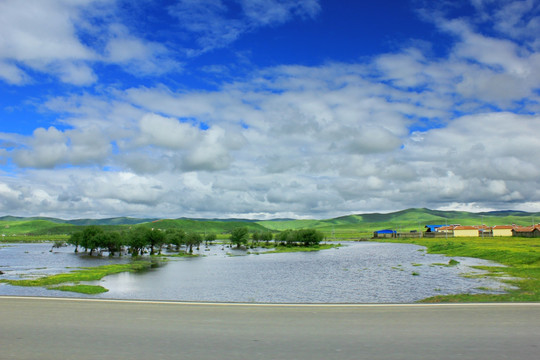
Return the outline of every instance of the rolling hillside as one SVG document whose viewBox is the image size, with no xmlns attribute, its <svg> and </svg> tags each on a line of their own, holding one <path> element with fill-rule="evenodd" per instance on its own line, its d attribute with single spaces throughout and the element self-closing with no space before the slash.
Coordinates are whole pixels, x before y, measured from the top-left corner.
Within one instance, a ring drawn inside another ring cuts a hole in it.
<svg viewBox="0 0 540 360">
<path fill-rule="evenodd" d="M 447 224 L 478 225 L 482 224 L 491 225 L 509 225 L 513 224 L 524 225 L 531 225 L 533 221 L 540 222 L 540 213 L 532 213 L 513 211 L 502 211 L 478 213 L 451 211 L 440 211 L 421 208 L 415 208 L 389 213 L 374 213 L 351 215 L 325 220 L 296 220 L 276 222 L 268 221 L 261 221 L 257 223 L 274 230 L 283 230 L 289 228 L 315 228 L 329 235 L 338 238 L 370 237 L 374 231 L 382 229 L 391 229 L 399 231 L 423 231 L 425 226 L 429 224 Z"/>
<path fill-rule="evenodd" d="M 103 219 L 89 219 L 67 220 L 40 217 L 24 218 L 9 216 L 0 217 L 0 225 L 1 233 L 7 235 L 48 235 L 69 234 L 79 230 L 82 226 L 93 225 L 99 225 L 108 230 L 126 230 L 135 225 L 146 226 L 159 229 L 180 228 L 188 232 L 212 232 L 220 234 L 228 233 L 236 227 L 244 226 L 253 231 L 282 231 L 286 229 L 314 228 L 323 232 L 330 238 L 343 239 L 354 239 L 362 237 L 370 237 L 373 231 L 383 229 L 392 229 L 400 231 L 408 231 L 413 230 L 422 231 L 427 224 L 447 224 L 478 225 L 482 223 L 488 225 L 530 225 L 534 222 L 540 222 L 540 213 L 530 213 L 518 211 L 500 211 L 476 213 L 453 211 L 440 211 L 423 208 L 417 208 L 388 213 L 372 213 L 351 215 L 323 220 L 270 220 L 262 221 L 238 219 L 214 219 L 210 220 L 200 219 L 140 219 L 123 217 Z"/>
</svg>

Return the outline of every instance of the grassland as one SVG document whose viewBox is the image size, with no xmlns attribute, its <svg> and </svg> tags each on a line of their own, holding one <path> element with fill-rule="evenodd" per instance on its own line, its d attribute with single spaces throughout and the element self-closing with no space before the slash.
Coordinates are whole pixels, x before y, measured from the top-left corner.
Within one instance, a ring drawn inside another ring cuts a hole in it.
<svg viewBox="0 0 540 360">
<path fill-rule="evenodd" d="M 385 214 L 374 213 L 370 214 L 351 215 L 325 220 L 295 220 L 273 221 L 261 221 L 257 223 L 271 230 L 280 231 L 287 229 L 312 228 L 323 232 L 329 240 L 355 240 L 371 238 L 374 231 L 384 229 L 392 229 L 399 232 L 422 231 L 427 224 L 447 224 L 478 225 L 482 223 L 489 226 L 496 225 L 508 225 L 512 224 L 529 225 L 535 220 L 540 221 L 540 214 L 508 211 L 487 213 L 476 213 L 452 211 L 439 211 L 421 208 L 419 209 L 411 209 Z"/>
<path fill-rule="evenodd" d="M 375 230 L 386 229 L 391 229 L 404 232 L 413 230 L 422 231 L 427 224 L 446 224 L 477 225 L 481 223 L 488 225 L 507 225 L 512 224 L 531 225 L 535 218 L 540 221 L 540 213 L 528 213 L 511 211 L 484 213 L 477 213 L 450 211 L 439 211 L 421 208 L 411 209 L 385 214 L 378 213 L 350 215 L 324 220 L 280 220 L 254 221 L 237 219 L 219 220 L 187 219 L 141 219 L 125 218 L 65 220 L 50 218 L 20 218 L 8 216 L 0 217 L 0 234 L 5 235 L 0 241 L 10 242 L 12 236 L 50 236 L 67 235 L 80 230 L 81 226 L 92 225 L 99 225 L 106 231 L 121 231 L 137 225 L 160 229 L 180 228 L 187 232 L 216 233 L 219 239 L 225 239 L 235 227 L 246 227 L 251 231 L 269 231 L 277 232 L 289 229 L 295 230 L 305 228 L 315 229 L 323 232 L 328 240 L 356 240 L 370 238 Z"/>
<path fill-rule="evenodd" d="M 324 250 L 335 248 L 342 246 L 339 244 L 322 244 L 311 246 L 287 246 L 270 244 L 267 248 L 269 248 L 272 250 L 261 252 L 261 254 L 280 253 L 303 252 L 308 252 Z M 259 246 L 265 249 L 266 245 Z"/>
<path fill-rule="evenodd" d="M 426 247 L 429 253 L 444 254 L 448 256 L 455 256 L 470 257 L 494 261 L 506 267 L 477 267 L 489 272 L 487 276 L 509 276 L 513 279 L 503 281 L 517 288 L 509 290 L 504 294 L 466 294 L 437 296 L 425 299 L 424 302 L 540 302 L 540 238 L 519 238 L 513 237 L 487 238 L 471 237 L 467 238 L 433 239 L 429 238 L 399 239 L 386 239 L 381 241 L 389 242 L 418 244 Z"/>
</svg>

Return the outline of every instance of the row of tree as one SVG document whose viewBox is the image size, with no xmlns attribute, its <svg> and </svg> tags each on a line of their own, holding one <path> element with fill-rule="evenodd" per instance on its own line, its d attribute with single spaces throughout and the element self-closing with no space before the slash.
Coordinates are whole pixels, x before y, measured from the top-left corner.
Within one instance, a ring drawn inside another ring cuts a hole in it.
<svg viewBox="0 0 540 360">
<path fill-rule="evenodd" d="M 282 245 L 295 246 L 301 245 L 306 246 L 311 246 L 318 245 L 324 239 L 324 235 L 322 232 L 312 229 L 302 229 L 298 230 L 286 230 L 276 234 L 274 242 Z M 245 228 L 236 228 L 231 232 L 230 241 L 238 247 L 242 245 L 247 245 L 249 238 L 249 233 L 248 229 L 244 227 Z M 258 245 L 260 241 L 264 241 L 267 244 L 274 239 L 274 235 L 270 231 L 266 232 L 254 232 L 251 237 L 253 245 Z"/>
<path fill-rule="evenodd" d="M 162 230 L 139 226 L 124 232 L 111 231 L 106 233 L 100 226 L 93 225 L 85 228 L 81 231 L 73 233 L 69 238 L 68 243 L 75 246 L 75 252 L 79 252 L 79 247 L 90 253 L 106 251 L 111 255 L 127 251 L 134 256 L 143 254 L 148 251 L 152 255 L 156 253 L 160 254 L 164 246 L 175 247 L 179 251 L 183 245 L 188 253 L 192 253 L 194 247 L 198 249 L 204 241 L 207 245 L 217 239 L 216 233 L 201 234 L 196 232 L 186 232 L 181 229 L 172 229 Z M 324 236 L 321 232 L 311 229 L 304 229 L 300 230 L 285 230 L 275 236 L 275 243 L 290 246 L 297 245 L 312 246 L 318 244 L 323 240 Z M 232 230 L 229 239 L 232 245 L 241 246 L 247 246 L 250 238 L 249 230 L 245 227 L 240 227 Z M 269 231 L 264 232 L 253 232 L 251 235 L 252 245 L 257 246 L 261 240 L 267 244 L 274 239 L 274 234 Z"/>
<path fill-rule="evenodd" d="M 75 246 L 75 253 L 81 247 L 91 254 L 95 252 L 107 251 L 111 256 L 115 253 L 120 253 L 126 250 L 134 256 L 144 254 L 148 249 L 151 255 L 156 253 L 160 254 L 164 245 L 174 246 L 179 250 L 183 245 L 191 254 L 194 247 L 199 247 L 201 243 L 205 242 L 208 244 L 216 239 L 216 234 L 212 233 L 207 234 L 203 237 L 201 234 L 193 232 L 187 233 L 180 229 L 155 230 L 147 227 L 140 226 L 124 232 L 107 232 L 98 226 L 93 225 L 87 227 L 83 230 L 72 234 L 69 239 L 68 243 Z"/>
</svg>

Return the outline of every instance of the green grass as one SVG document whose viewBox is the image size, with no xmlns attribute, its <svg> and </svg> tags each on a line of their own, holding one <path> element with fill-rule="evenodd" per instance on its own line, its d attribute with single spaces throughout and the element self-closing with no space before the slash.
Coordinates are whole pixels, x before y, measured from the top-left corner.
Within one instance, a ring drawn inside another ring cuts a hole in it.
<svg viewBox="0 0 540 360">
<path fill-rule="evenodd" d="M 108 289 L 98 285 L 85 285 L 79 284 L 77 285 L 61 285 L 52 287 L 48 287 L 48 289 L 54 290 L 74 292 L 93 295 L 91 294 L 97 294 L 101 293 L 108 292 Z"/>
<path fill-rule="evenodd" d="M 38 243 L 47 242 L 62 241 L 66 242 L 70 237 L 67 235 L 10 235 L 8 236 L 0 237 L 0 243 Z"/>
<path fill-rule="evenodd" d="M 84 285 L 78 284 L 83 281 L 94 281 L 99 280 L 108 275 L 124 272 L 136 272 L 148 269 L 152 266 L 152 262 L 139 260 L 126 264 L 115 264 L 96 267 L 88 267 L 66 273 L 57 274 L 33 279 L 14 280 L 2 279 L 0 283 L 5 283 L 16 286 L 42 286 L 50 289 L 68 291 L 72 291 L 89 294 L 103 292 L 100 286 Z"/>
<path fill-rule="evenodd" d="M 303 252 L 309 252 L 314 251 L 325 250 L 333 248 L 338 248 L 342 245 L 338 244 L 322 244 L 314 246 L 283 246 L 277 245 L 279 246 L 270 246 L 273 250 L 265 251 L 260 254 L 280 253 Z"/>
<path fill-rule="evenodd" d="M 506 267 L 499 267 L 482 266 L 477 268 L 491 272 L 487 276 L 508 276 L 512 279 L 502 280 L 508 284 L 516 287 L 516 289 L 509 289 L 505 294 L 464 294 L 437 296 L 425 299 L 421 302 L 536 302 L 540 301 L 540 238 L 518 238 L 514 237 L 484 238 L 471 237 L 469 238 L 434 239 L 425 238 L 415 239 L 386 239 L 381 241 L 390 242 L 415 244 L 427 247 L 429 253 L 444 254 L 448 256 L 455 256 L 470 257 L 494 261 Z M 449 265 L 458 265 L 450 260 Z"/>
<path fill-rule="evenodd" d="M 157 255 L 152 255 L 152 257 L 160 258 L 160 259 L 164 258 L 179 257 L 198 257 L 201 255 L 197 254 L 190 254 L 189 252 L 183 251 L 179 251 L 181 252 L 170 254 L 172 253 L 162 254 L 164 253 Z"/>
</svg>

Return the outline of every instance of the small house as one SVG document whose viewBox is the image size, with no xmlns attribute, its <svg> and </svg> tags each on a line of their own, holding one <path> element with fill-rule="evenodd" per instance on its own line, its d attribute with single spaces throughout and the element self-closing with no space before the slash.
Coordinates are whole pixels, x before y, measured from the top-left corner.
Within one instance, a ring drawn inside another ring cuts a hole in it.
<svg viewBox="0 0 540 360">
<path fill-rule="evenodd" d="M 446 225 L 426 225 L 425 228 L 426 228 L 426 232 L 431 233 L 437 232 L 438 229 L 445 226 Z"/>
<path fill-rule="evenodd" d="M 387 229 L 383 229 L 385 230 L 379 230 L 374 232 L 374 238 L 391 238 L 396 237 L 397 232 L 393 230 Z"/>
<path fill-rule="evenodd" d="M 513 226 L 505 225 L 497 225 L 492 227 L 492 235 L 493 237 L 502 236 L 513 236 L 513 235 L 512 231 L 514 227 Z"/>
<path fill-rule="evenodd" d="M 471 226 L 455 226 L 453 229 L 453 233 L 454 237 L 478 237 L 479 235 L 479 230 L 477 227 Z"/>
<path fill-rule="evenodd" d="M 512 229 L 513 236 L 524 237 L 540 237 L 540 224 L 537 224 L 537 225 L 526 227 L 517 226 Z"/>
</svg>

